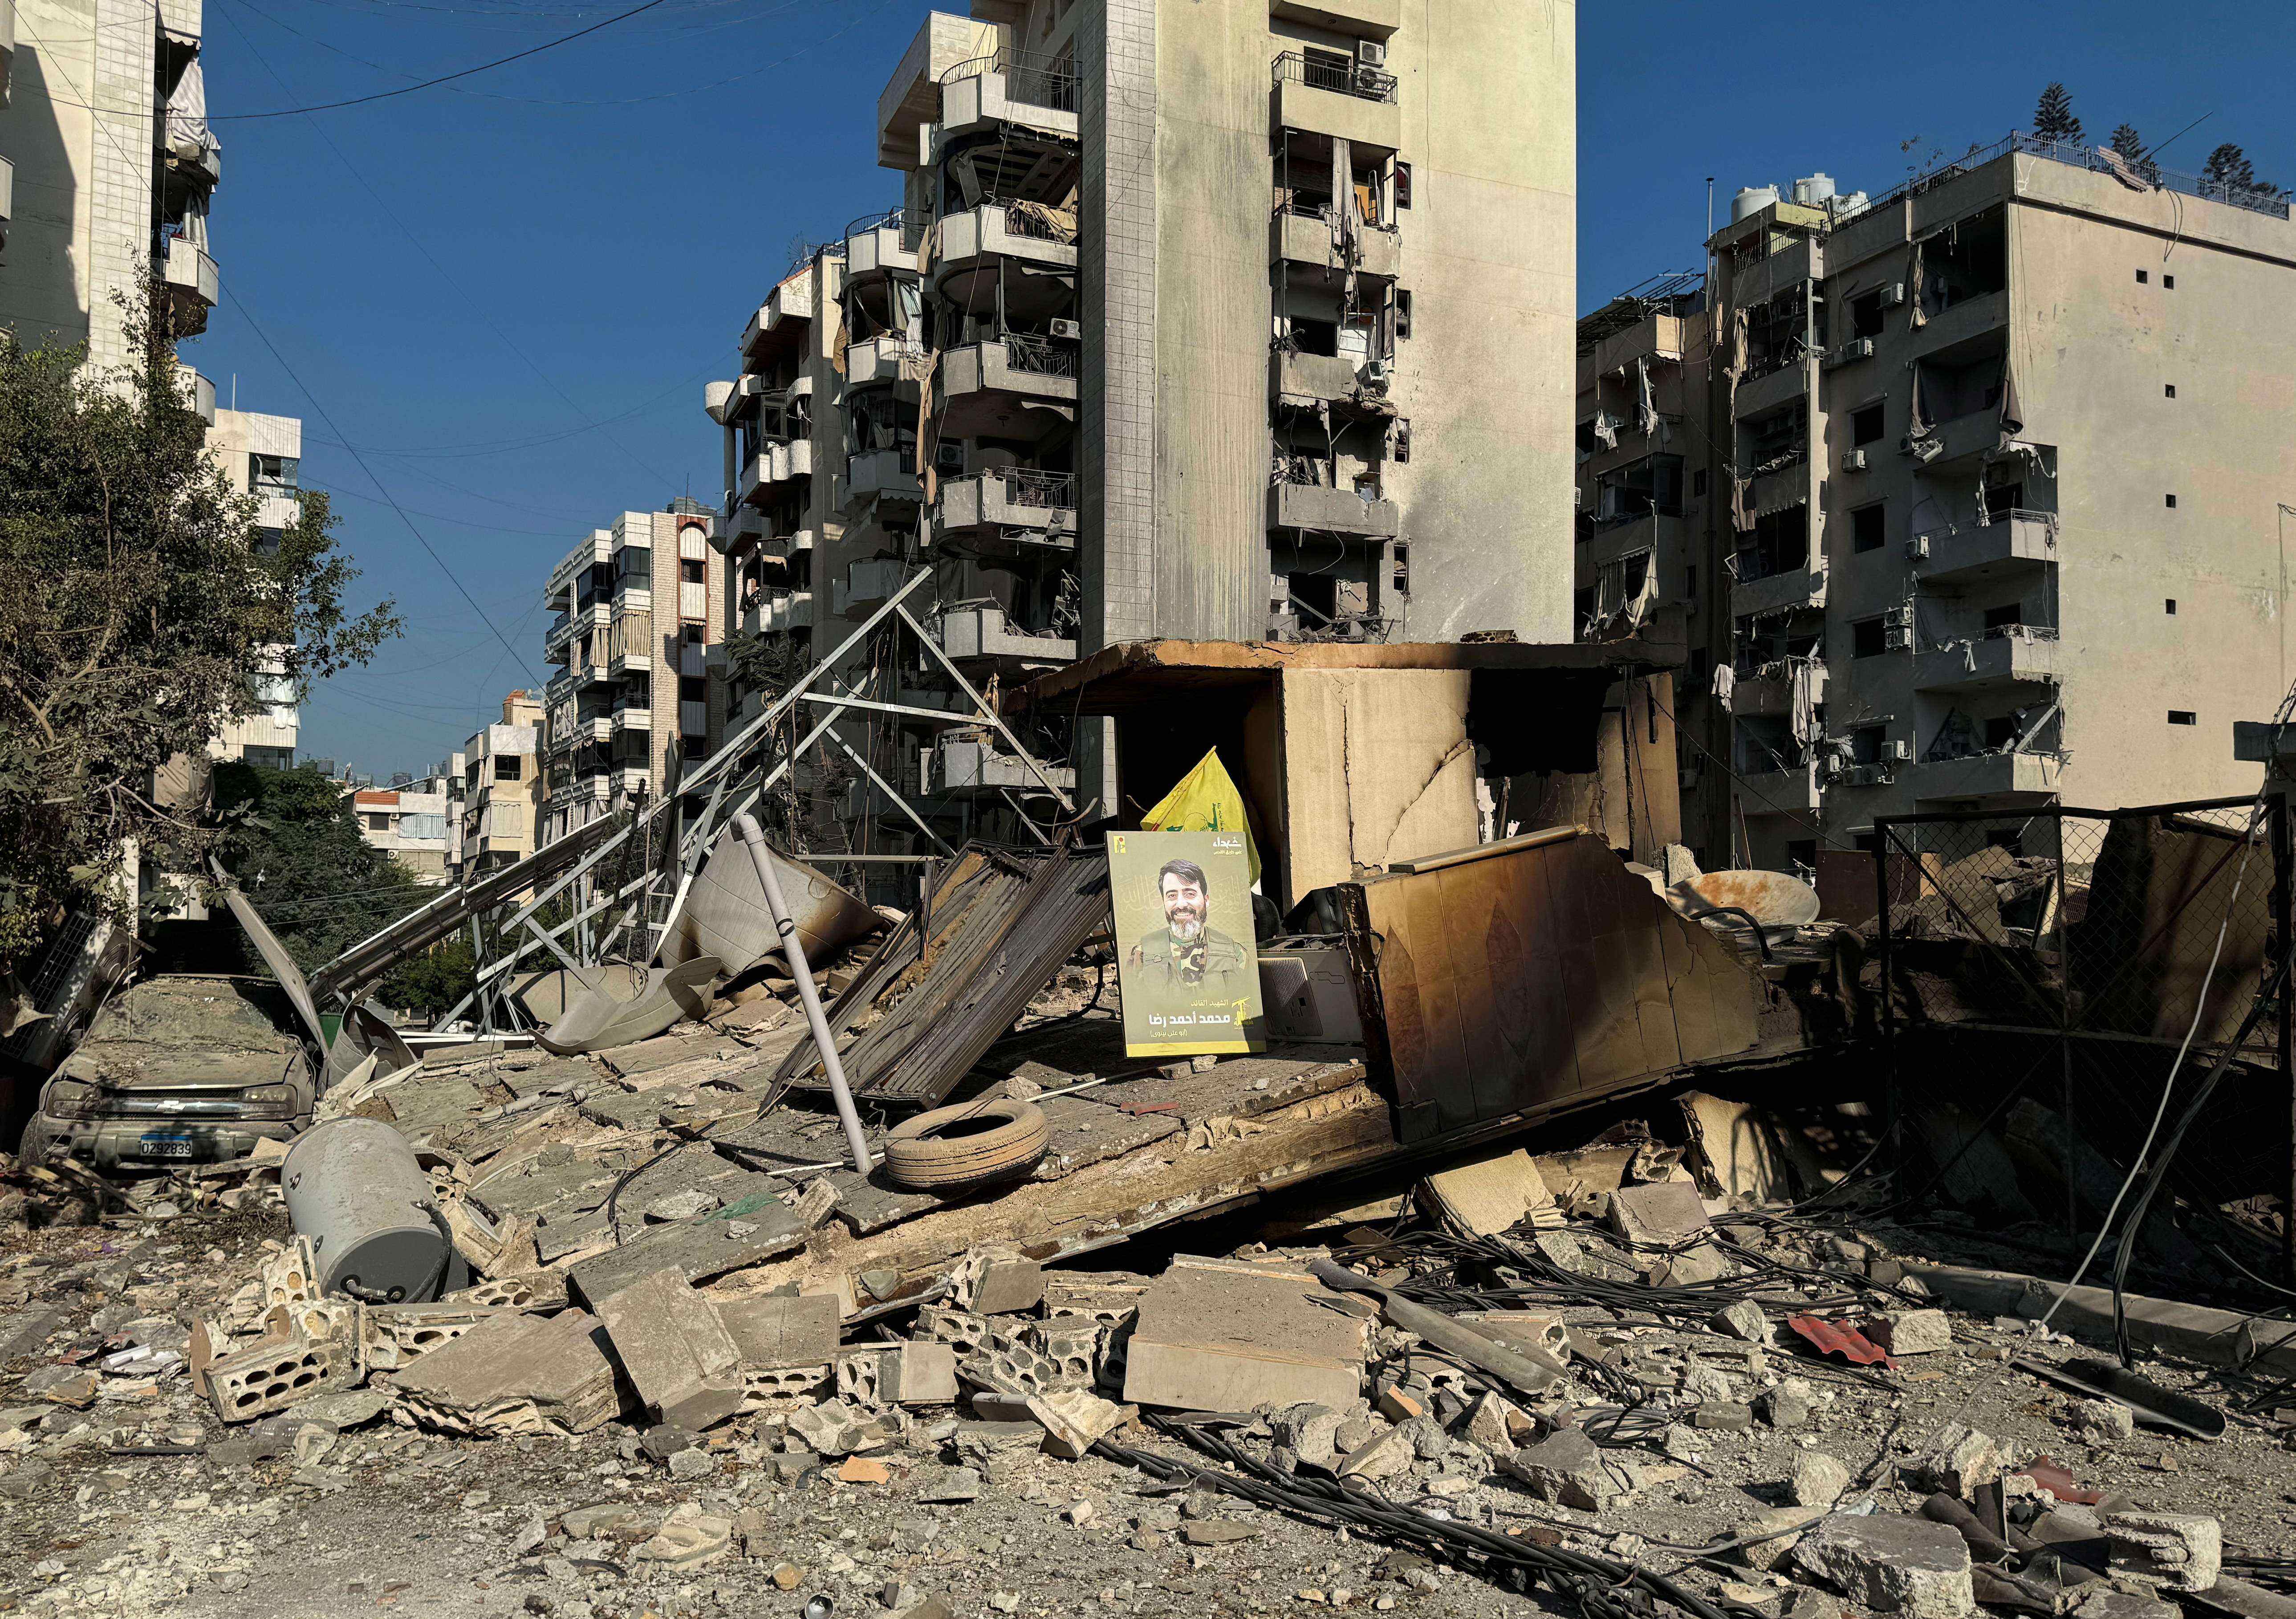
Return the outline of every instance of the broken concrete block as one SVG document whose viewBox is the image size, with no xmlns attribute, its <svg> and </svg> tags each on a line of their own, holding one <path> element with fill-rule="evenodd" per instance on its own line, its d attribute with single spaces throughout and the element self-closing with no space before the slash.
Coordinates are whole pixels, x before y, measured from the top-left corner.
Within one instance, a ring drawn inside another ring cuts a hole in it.
<svg viewBox="0 0 2296 1619">
<path fill-rule="evenodd" d="M 1367 1322 L 1312 1302 L 1331 1296 L 1310 1277 L 1296 1270 L 1224 1261 L 1177 1258 L 1144 1298 L 1128 1350 L 1123 1397 L 1136 1404 L 1211 1410 L 1240 1410 L 1312 1401 L 1341 1410 L 1355 1402 L 1361 1386 Z"/>
<path fill-rule="evenodd" d="M 1532 1424 L 1526 1414 L 1499 1395 L 1487 1393 L 1479 1398 L 1468 1414 L 1464 1433 L 1469 1440 L 1494 1457 L 1503 1456 L 1529 1437 Z"/>
<path fill-rule="evenodd" d="M 798 1400 L 809 1400 L 832 1380 L 832 1367 L 826 1363 L 810 1367 L 745 1369 L 742 1374 L 745 1409 L 771 1409 L 775 1404 Z"/>
<path fill-rule="evenodd" d="M 1609 1198 L 1608 1218 L 1613 1230 L 1639 1250 L 1636 1262 L 1645 1263 L 1652 1285 L 1687 1286 L 1718 1279 L 1734 1273 L 1733 1265 L 1705 1237 L 1711 1228 L 1695 1183 L 1685 1179 L 1620 1188 Z"/>
<path fill-rule="evenodd" d="M 1734 1432 L 1747 1432 L 1754 1426 L 1751 1408 L 1744 1404 L 1727 1401 L 1707 1401 L 1693 1409 L 1691 1418 L 1693 1427 L 1703 1430 Z"/>
<path fill-rule="evenodd" d="M 2105 1514 L 2101 1522 L 2110 1542 L 2110 1572 L 2163 1590 L 2195 1592 L 2211 1590 L 2219 1576 L 2222 1558 L 2222 1531 L 2218 1518 L 2129 1509 Z"/>
<path fill-rule="evenodd" d="M 1832 1507 L 1849 1487 L 1852 1477 L 1847 1467 L 1836 1459 L 1821 1451 L 1806 1451 L 1797 1456 L 1787 1488 L 1790 1500 L 1795 1505 L 1808 1507 Z"/>
<path fill-rule="evenodd" d="M 929 1338 L 951 1344 L 962 1359 L 987 1352 L 991 1342 L 990 1327 L 987 1318 L 948 1306 L 928 1305 L 920 1309 L 919 1324 Z"/>
<path fill-rule="evenodd" d="M 576 1263 L 566 1275 L 570 1297 L 586 1308 L 594 1310 L 598 1301 L 662 1270 L 675 1270 L 686 1282 L 696 1283 L 802 1248 L 807 1236 L 786 1204 L 772 1200 L 734 1217 L 730 1209 L 699 1218 L 650 1227 L 618 1247 Z"/>
<path fill-rule="evenodd" d="M 832 1362 L 839 1349 L 840 1325 L 838 1300 L 831 1294 L 770 1294 L 715 1300 L 720 1320 L 735 1344 L 743 1370 L 814 1367 Z"/>
<path fill-rule="evenodd" d="M 1046 1429 L 1044 1449 L 1054 1455 L 1072 1460 L 1082 1457 L 1102 1438 L 1137 1415 L 1137 1407 L 1118 1404 L 1080 1389 L 1054 1391 L 1028 1400 L 1027 1413 Z"/>
<path fill-rule="evenodd" d="M 1394 1426 L 1351 1451 L 1340 1460 L 1335 1470 L 1341 1475 L 1377 1481 L 1390 1478 L 1408 1470 L 1416 1458 L 1413 1433 L 1406 1427 Z"/>
<path fill-rule="evenodd" d="M 1894 1356 L 1934 1352 L 1949 1348 L 1954 1341 L 1949 1319 L 1942 1309 L 1929 1308 L 1886 1311 L 1864 1328 L 1868 1338 Z"/>
<path fill-rule="evenodd" d="M 959 1307 L 979 1316 L 993 1316 L 1033 1309 L 1044 1297 L 1044 1276 L 1038 1262 L 1015 1254 L 980 1251 L 968 1254 L 950 1276 L 951 1295 Z"/>
<path fill-rule="evenodd" d="M 2175 1605 L 2135 1592 L 2112 1588 L 2101 1580 L 2086 1585 L 2070 1611 L 2076 1619 L 2179 1619 L 2182 1610 Z"/>
<path fill-rule="evenodd" d="M 1104 1328 L 1128 1328 L 1136 1318 L 1139 1303 L 1150 1286 L 1145 1278 L 1112 1275 L 1078 1277 L 1055 1274 L 1046 1277 L 1043 1307 L 1048 1321 L 1077 1316 L 1088 1319 Z"/>
<path fill-rule="evenodd" d="M 1488 1237 L 1504 1234 L 1529 1219 L 1538 1225 L 1560 1225 L 1562 1217 L 1536 1164 L 1527 1153 L 1517 1150 L 1426 1177 L 1420 1188 L 1427 1204 L 1446 1225 L 1468 1237 Z"/>
<path fill-rule="evenodd" d="M 1739 1550 L 1739 1557 L 1752 1568 L 1770 1570 L 1798 1545 L 1807 1530 L 1823 1518 L 1823 1511 L 1789 1506 L 1758 1509 L 1736 1530 L 1736 1537 L 1746 1542 Z"/>
<path fill-rule="evenodd" d="M 1765 1391 L 1753 1403 L 1757 1416 L 1774 1427 L 1784 1429 L 1798 1428 L 1807 1425 L 1812 1418 L 1813 1407 L 1808 1399 L 1798 1392 L 1781 1387 Z"/>
<path fill-rule="evenodd" d="M 2130 1408 L 2113 1401 L 2093 1399 L 2076 1401 L 2072 1410 L 2072 1426 L 2077 1432 L 2093 1440 L 2126 1440 L 2133 1437 L 2135 1431 L 2134 1414 Z"/>
<path fill-rule="evenodd" d="M 1741 1300 L 1716 1313 L 1708 1323 L 1712 1330 L 1750 1344 L 1767 1344 L 1772 1341 L 1768 1317 L 1759 1305 L 1749 1301 Z"/>
<path fill-rule="evenodd" d="M 673 1511 L 652 1537 L 636 1548 L 635 1557 L 675 1569 L 691 1568 L 716 1560 L 730 1550 L 734 1524 L 733 1518 L 703 1513 L 699 1507 L 690 1503 Z"/>
<path fill-rule="evenodd" d="M 210 1400 L 219 1418 L 227 1423 L 244 1422 L 283 1410 L 333 1383 L 339 1361 L 349 1352 L 342 1344 L 291 1338 L 283 1343 L 266 1343 L 211 1362 L 206 1370 Z"/>
<path fill-rule="evenodd" d="M 1091 1387 L 1101 1359 L 1103 1330 L 1096 1322 L 1081 1317 L 1057 1321 L 1047 1321 L 1037 1325 L 1031 1335 L 1037 1350 L 1053 1368 L 1054 1387 Z"/>
<path fill-rule="evenodd" d="M 1299 1460 L 1319 1466 L 1329 1466 L 1338 1458 L 1337 1437 L 1342 1420 L 1341 1414 L 1324 1405 L 1305 1401 L 1275 1412 L 1269 1419 L 1272 1435 L 1276 1444 L 1291 1451 Z"/>
<path fill-rule="evenodd" d="M 2006 1459 L 1991 1436 L 1961 1423 L 1953 1423 L 1942 1432 L 1930 1452 L 1909 1466 L 1919 1484 L 1964 1500 L 1978 1488 L 1999 1478 L 2006 1468 Z"/>
<path fill-rule="evenodd" d="M 398 1375 L 391 1392 L 410 1412 L 427 1424 L 463 1434 L 529 1434 L 552 1429 L 576 1434 L 588 1432 L 620 1413 L 621 1399 L 603 1328 L 595 1318 L 577 1309 L 551 1318 L 509 1313 L 489 1319 L 452 1343 L 422 1356 L 411 1368 Z"/>
<path fill-rule="evenodd" d="M 1878 1515 L 1831 1516 L 1800 1541 L 1793 1553 L 1800 1566 L 1842 1590 L 1853 1603 L 1876 1614 L 1906 1614 L 1916 1619 L 1959 1619 L 1975 1611 L 1969 1548 L 1954 1527 L 1919 1517 Z"/>
<path fill-rule="evenodd" d="M 785 1420 L 788 1429 L 818 1456 L 840 1457 L 882 1447 L 890 1436 L 868 1413 L 840 1400 L 833 1400 L 791 1412 Z"/>
<path fill-rule="evenodd" d="M 1611 1463 L 1593 1439 L 1580 1429 L 1566 1427 L 1537 1444 L 1521 1449 L 1500 1460 L 1500 1468 L 1530 1486 L 1541 1498 L 1583 1510 L 1598 1510 L 1629 1492 L 1632 1480 L 1623 1466 Z"/>
<path fill-rule="evenodd" d="M 864 1405 L 953 1403 L 957 1399 L 956 1359 L 954 1349 L 945 1343 L 911 1343 L 864 1346 L 844 1352 L 835 1362 L 839 1397 Z"/>
<path fill-rule="evenodd" d="M 1546 1312 L 1525 1311 L 1482 1311 L 1462 1312 L 1458 1319 L 1505 1345 L 1542 1352 L 1567 1361 L 1569 1350 L 1569 1330 L 1561 1318 Z"/>
<path fill-rule="evenodd" d="M 693 1290 L 675 1270 L 663 1270 L 598 1301 L 597 1314 L 613 1353 L 639 1398 L 657 1420 L 700 1432 L 734 1415 L 742 1407 L 743 1391 L 739 1349 L 710 1301 Z"/>
</svg>

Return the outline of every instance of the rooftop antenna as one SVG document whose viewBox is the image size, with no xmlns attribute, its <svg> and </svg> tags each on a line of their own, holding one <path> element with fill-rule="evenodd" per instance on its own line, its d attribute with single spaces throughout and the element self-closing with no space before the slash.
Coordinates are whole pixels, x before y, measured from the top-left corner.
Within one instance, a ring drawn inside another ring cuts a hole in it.
<svg viewBox="0 0 2296 1619">
<path fill-rule="evenodd" d="M 2142 155 L 2147 158 L 2155 157 L 2165 147 L 2214 115 L 2215 110 L 2210 110 L 2168 137 L 2148 148 Z"/>
<path fill-rule="evenodd" d="M 1707 193 L 1706 201 L 1706 234 L 1709 238 L 1713 234 L 1712 229 L 1715 176 L 1708 176 L 1706 179 Z"/>
</svg>

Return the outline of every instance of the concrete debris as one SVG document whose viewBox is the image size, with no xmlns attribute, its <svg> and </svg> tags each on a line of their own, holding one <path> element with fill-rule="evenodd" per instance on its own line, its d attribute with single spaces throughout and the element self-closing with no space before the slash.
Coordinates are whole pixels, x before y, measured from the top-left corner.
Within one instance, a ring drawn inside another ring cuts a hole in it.
<svg viewBox="0 0 2296 1619">
<path fill-rule="evenodd" d="M 1888 1311 L 1866 1324 L 1866 1335 L 1894 1357 L 1933 1352 L 1951 1348 L 1953 1339 L 1950 1321 L 1942 1309 L 1926 1308 Z"/>
<path fill-rule="evenodd" d="M 1500 1460 L 1504 1470 L 1529 1485 L 1540 1498 L 1586 1511 L 1600 1511 L 1635 1489 L 1633 1476 L 1623 1462 L 1614 1461 L 1582 1429 L 1568 1428 Z"/>
<path fill-rule="evenodd" d="M 1468 1237 L 1491 1237 L 1509 1232 L 1527 1220 L 1545 1229 L 1560 1226 L 1564 1219 L 1534 1161 L 1522 1150 L 1514 1151 L 1429 1176 L 1421 1185 L 1421 1193 L 1431 1212 L 1447 1227 Z"/>
<path fill-rule="evenodd" d="M 1804 1451 L 1796 1458 L 1786 1492 L 1794 1505 L 1805 1507 L 1831 1507 L 1841 1498 L 1852 1481 L 1849 1468 L 1836 1459 L 1821 1451 Z"/>
<path fill-rule="evenodd" d="M 1324 1306 L 1326 1290 L 1306 1272 L 1283 1267 L 1181 1258 L 1144 1295 L 1128 1349 L 1123 1398 L 1136 1405 L 1226 1411 L 1311 1401 L 1341 1409 L 1357 1398 L 1368 1337 L 1364 1319 Z"/>
<path fill-rule="evenodd" d="M 623 1406 L 604 1329 L 594 1316 L 571 1310 L 550 1319 L 513 1313 L 491 1319 L 396 1376 L 390 1392 L 417 1422 L 457 1433 L 511 1434 L 555 1430 L 578 1435 L 621 1414 Z"/>
<path fill-rule="evenodd" d="M 1988 1435 L 1961 1423 L 1952 1423 L 1941 1431 L 1927 1453 L 1913 1463 L 1909 1469 L 1917 1485 L 1965 1500 L 1979 1488 L 2000 1479 L 2009 1464 L 1997 1442 Z"/>
<path fill-rule="evenodd" d="M 1954 1528 L 1918 1517 L 1878 1514 L 1868 1516 L 1839 1515 L 1826 1519 L 1796 1546 L 1793 1555 L 1800 1566 L 1841 1590 L 1854 1604 L 1875 1614 L 1905 1614 L 1915 1619 L 1959 1619 L 1975 1611 L 1970 1549 Z"/>
<path fill-rule="evenodd" d="M 711 1303 L 673 1271 L 664 1270 L 597 1302 L 596 1311 L 611 1352 L 645 1409 L 657 1420 L 700 1432 L 734 1415 L 744 1403 L 742 1351 Z"/>
<path fill-rule="evenodd" d="M 2224 1557 L 2221 1522 L 2212 1517 L 2132 1509 L 2106 1513 L 2100 1522 L 2110 1544 L 2110 1568 L 2112 1574 L 2166 1591 L 2199 1592 L 2210 1590 L 2218 1582 Z"/>
</svg>

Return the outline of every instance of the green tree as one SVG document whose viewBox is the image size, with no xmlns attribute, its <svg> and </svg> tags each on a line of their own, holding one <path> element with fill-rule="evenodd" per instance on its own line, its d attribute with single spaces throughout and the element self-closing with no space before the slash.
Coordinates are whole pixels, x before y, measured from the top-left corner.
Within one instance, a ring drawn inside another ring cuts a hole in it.
<svg viewBox="0 0 2296 1619">
<path fill-rule="evenodd" d="M 278 770 L 232 760 L 216 765 L 212 786 L 213 814 L 224 831 L 218 857 L 299 965 L 308 974 L 355 942 L 437 896 L 438 889 L 422 886 L 405 866 L 363 838 L 350 793 L 313 765 Z M 259 972 L 250 946 L 243 960 Z"/>
<path fill-rule="evenodd" d="M 2124 160 L 2130 170 L 2152 184 L 2158 185 L 2160 173 L 2157 164 L 2148 156 L 2142 136 L 2133 125 L 2124 121 L 2112 131 L 2109 140 L 2110 149 Z"/>
<path fill-rule="evenodd" d="M 2223 187 L 2228 192 L 2267 195 L 2277 194 L 2278 188 L 2273 182 L 2259 178 L 2242 147 L 2232 142 L 2220 144 L 2211 152 L 2202 169 L 2202 180 Z"/>
<path fill-rule="evenodd" d="M 2073 113 L 2070 94 L 2063 83 L 2053 81 L 2042 92 L 2035 110 L 2033 134 L 2042 140 L 2079 144 L 2083 139 L 2082 121 Z"/>
<path fill-rule="evenodd" d="M 225 725 L 256 707 L 252 680 L 269 662 L 299 686 L 366 658 L 398 625 L 388 604 L 355 616 L 344 601 L 356 572 L 337 548 L 326 497 L 313 491 L 275 547 L 259 546 L 254 500 L 234 492 L 206 446 L 206 430 L 178 383 L 172 341 L 135 321 L 136 365 L 94 374 L 80 349 L 26 349 L 0 331 L 0 973 L 29 957 L 68 908 L 100 905 L 124 913 L 131 850 L 168 869 L 198 870 L 222 830 L 190 810 L 163 803 L 152 783 L 172 759 L 199 757 Z"/>
<path fill-rule="evenodd" d="M 436 1015 L 457 1004 L 475 985 L 476 961 L 469 941 L 457 937 L 400 965 L 385 976 L 380 987 L 381 999 L 392 1007 L 426 1009 Z"/>
</svg>

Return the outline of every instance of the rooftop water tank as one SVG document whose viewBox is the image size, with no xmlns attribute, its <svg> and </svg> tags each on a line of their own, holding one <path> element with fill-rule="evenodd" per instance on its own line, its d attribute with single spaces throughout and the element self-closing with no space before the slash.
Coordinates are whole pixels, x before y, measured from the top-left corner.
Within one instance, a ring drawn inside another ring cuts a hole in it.
<svg viewBox="0 0 2296 1619">
<path fill-rule="evenodd" d="M 1731 217 L 1734 225 L 1778 202 L 1779 194 L 1776 187 L 1767 185 L 1741 188 L 1733 200 Z"/>
<path fill-rule="evenodd" d="M 1835 184 L 1829 176 L 1820 172 L 1794 181 L 1792 186 L 1793 200 L 1797 204 L 1811 207 L 1820 207 L 1835 194 Z"/>
</svg>

